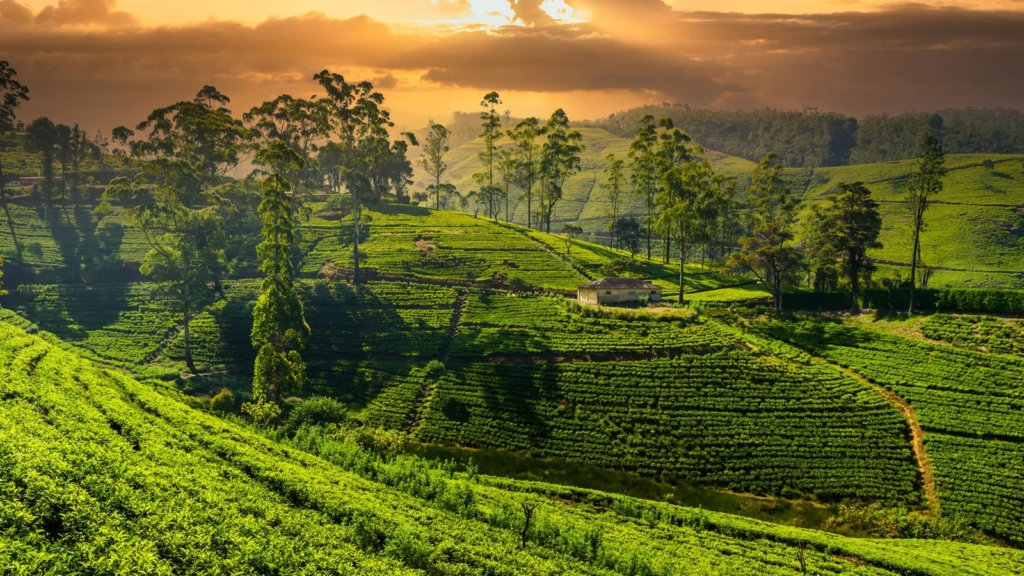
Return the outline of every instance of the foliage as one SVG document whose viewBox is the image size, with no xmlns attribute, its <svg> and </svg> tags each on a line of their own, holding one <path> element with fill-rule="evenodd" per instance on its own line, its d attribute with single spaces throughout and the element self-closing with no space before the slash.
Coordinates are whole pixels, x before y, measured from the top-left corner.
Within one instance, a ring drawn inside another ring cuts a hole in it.
<svg viewBox="0 0 1024 576">
<path fill-rule="evenodd" d="M 252 343 L 257 352 L 252 388 L 255 405 L 247 403 L 242 409 L 256 417 L 265 418 L 269 412 L 259 406 L 268 402 L 279 404 L 285 396 L 301 388 L 305 377 L 305 366 L 299 353 L 309 339 L 310 329 L 305 320 L 302 302 L 294 286 L 294 268 L 292 250 L 295 239 L 294 224 L 288 192 L 291 186 L 285 175 L 302 171 L 303 159 L 287 144 L 275 140 L 257 153 L 256 162 L 275 171 L 262 182 L 263 196 L 259 211 L 263 226 L 263 241 L 257 248 L 257 255 L 264 260 L 259 268 L 265 276 L 261 283 L 261 291 L 253 310 Z"/>
<path fill-rule="evenodd" d="M 257 573 L 272 565 L 282 573 L 329 573 L 344 565 L 361 574 L 468 573 L 505 570 L 539 575 L 624 573 L 698 570 L 742 575 L 794 573 L 797 547 L 805 546 L 807 565 L 836 573 L 997 574 L 1017 573 L 1023 561 L 1016 551 L 938 542 L 858 540 L 590 491 L 569 491 L 555 486 L 473 476 L 417 458 L 389 455 L 384 460 L 362 446 L 354 433 L 329 434 L 308 426 L 281 445 L 239 426 L 189 408 L 143 384 L 113 372 L 105 372 L 4 324 L 0 329 L 1 383 L 0 418 L 2 502 L 9 525 L 4 537 L 8 561 L 29 573 L 64 573 L 91 569 L 109 572 L 164 574 L 185 568 L 198 574 Z M 521 549 L 521 504 L 538 506 L 527 548 Z M 235 555 L 215 552 L 222 541 L 246 543 Z M 869 567 L 834 558 L 836 554 L 857 559 Z"/>
<path fill-rule="evenodd" d="M 564 184 L 569 177 L 582 169 L 580 155 L 586 148 L 582 143 L 582 136 L 580 132 L 571 129 L 568 117 L 562 109 L 558 109 L 552 115 L 545 127 L 546 140 L 541 149 L 539 167 L 541 186 L 541 216 L 546 232 L 551 233 L 551 217 L 555 205 L 562 197 Z"/>
<path fill-rule="evenodd" d="M 921 232 L 924 226 L 925 213 L 934 196 L 942 191 L 945 172 L 945 156 L 942 149 L 942 143 L 934 134 L 926 133 L 921 144 L 921 154 L 907 188 L 907 205 L 911 214 L 913 239 L 911 258 L 910 295 L 909 313 L 914 313 L 914 292 L 917 281 L 917 267 L 920 259 L 921 243 Z"/>
<path fill-rule="evenodd" d="M 858 296 L 862 278 L 869 278 L 874 265 L 867 257 L 867 249 L 882 248 L 881 243 L 877 241 L 882 225 L 877 203 L 871 197 L 870 191 L 861 183 L 847 184 L 841 183 L 828 206 L 812 220 L 814 228 L 810 237 L 809 250 L 818 256 L 819 261 L 816 271 L 816 283 L 820 281 L 821 267 L 837 266 L 845 276 L 851 289 L 854 310 L 858 308 Z M 827 262 L 830 256 L 834 262 Z"/>
<path fill-rule="evenodd" d="M 441 192 L 441 179 L 448 170 L 448 165 L 444 158 L 449 151 L 448 140 L 450 135 L 447 129 L 442 124 L 431 124 L 419 162 L 426 173 L 435 179 L 433 193 L 435 200 L 435 209 L 442 209 L 440 200 Z"/>
<path fill-rule="evenodd" d="M 305 400 L 290 410 L 282 425 L 281 430 L 287 434 L 293 433 L 305 426 L 316 426 L 343 425 L 349 422 L 348 409 L 343 403 L 331 398 L 319 396 L 315 396 Z"/>
<path fill-rule="evenodd" d="M 541 125 L 537 118 L 531 117 L 519 122 L 514 129 L 507 132 L 507 136 L 514 142 L 513 157 L 515 169 L 514 183 L 524 192 L 523 196 L 527 203 L 527 227 L 532 229 L 533 213 L 533 192 L 540 175 L 541 147 L 537 144 L 537 140 L 546 133 L 546 127 Z M 538 229 L 541 224 L 538 218 Z"/>
<path fill-rule="evenodd" d="M 642 229 L 640 223 L 636 218 L 630 217 L 625 217 L 617 220 L 613 228 L 613 234 L 618 240 L 618 244 L 626 248 L 630 255 L 631 260 L 635 258 L 636 253 L 640 251 L 640 243 L 642 239 Z"/>
<path fill-rule="evenodd" d="M 773 295 L 773 305 L 776 310 L 781 309 L 782 288 L 794 283 L 796 274 L 802 263 L 798 250 L 793 246 L 796 200 L 792 193 L 792 181 L 785 176 L 777 156 L 772 153 L 764 157 L 754 171 L 751 186 L 748 190 L 753 208 L 749 235 L 741 238 L 742 251 L 731 256 L 727 264 L 727 269 L 751 272 L 759 281 L 770 289 Z"/>
</svg>

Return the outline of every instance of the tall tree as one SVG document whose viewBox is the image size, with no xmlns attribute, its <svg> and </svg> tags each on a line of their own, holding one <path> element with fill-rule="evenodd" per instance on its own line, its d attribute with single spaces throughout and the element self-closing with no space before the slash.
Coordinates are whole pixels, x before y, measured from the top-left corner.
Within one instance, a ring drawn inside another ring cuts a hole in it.
<svg viewBox="0 0 1024 576">
<path fill-rule="evenodd" d="M 38 117 L 28 125 L 26 132 L 26 147 L 28 151 L 40 154 L 42 164 L 43 180 L 42 193 L 47 202 L 52 201 L 55 175 L 54 166 L 59 149 L 60 135 L 57 127 L 48 117 Z"/>
<path fill-rule="evenodd" d="M 608 181 L 606 187 L 608 194 L 608 199 L 611 210 L 611 221 L 608 228 L 610 235 L 609 245 L 615 247 L 615 230 L 618 219 L 621 200 L 621 194 L 625 179 L 625 164 L 624 160 L 616 158 L 614 154 L 609 154 L 607 157 L 608 165 L 605 170 Z"/>
<path fill-rule="evenodd" d="M 484 96 L 481 105 L 486 109 L 481 113 L 482 129 L 480 136 L 485 146 L 478 155 L 485 169 L 472 175 L 479 187 L 478 197 L 486 203 L 488 215 L 497 221 L 499 209 L 502 200 L 503 190 L 499 187 L 495 186 L 494 175 L 497 153 L 496 141 L 501 137 L 501 116 L 496 107 L 502 103 L 498 92 L 491 92 Z"/>
<path fill-rule="evenodd" d="M 324 70 L 313 77 L 325 89 L 331 105 L 331 122 L 333 135 L 337 138 L 340 155 L 339 170 L 340 181 L 348 193 L 353 221 L 353 281 L 356 286 L 360 285 L 359 271 L 361 255 L 359 249 L 363 208 L 367 203 L 376 200 L 375 194 L 380 193 L 378 176 L 380 169 L 392 159 L 392 151 L 388 130 L 393 127 L 389 113 L 382 108 L 384 96 L 374 90 L 372 83 L 365 81 L 355 84 L 348 83 L 342 75 Z"/>
<path fill-rule="evenodd" d="M 634 186 L 634 194 L 643 200 L 646 210 L 646 216 L 645 220 L 647 244 L 647 259 L 651 260 L 655 199 L 658 192 L 659 172 L 659 160 L 657 151 L 658 139 L 658 129 L 653 116 L 645 115 L 640 121 L 636 136 L 632 144 L 629 152 L 631 175 Z"/>
<path fill-rule="evenodd" d="M 16 110 L 21 103 L 29 100 L 29 89 L 16 79 L 17 73 L 14 69 L 10 67 L 8 61 L 0 60 L 0 150 L 2 152 L 6 134 L 15 128 Z M 6 201 L 5 178 L 3 171 L 2 157 L 0 157 L 0 202 Z"/>
<path fill-rule="evenodd" d="M 448 141 L 451 133 L 441 124 L 432 124 L 429 129 L 421 155 L 419 163 L 426 173 L 435 179 L 434 185 L 435 209 L 440 209 L 440 200 L 441 180 L 448 169 L 448 165 L 443 158 L 449 151 Z"/>
<path fill-rule="evenodd" d="M 498 150 L 498 157 L 497 168 L 501 183 L 501 195 L 505 203 L 505 220 L 507 224 L 511 221 L 510 200 L 511 188 L 516 179 L 516 158 L 512 149 L 505 147 Z"/>
<path fill-rule="evenodd" d="M 915 293 L 917 270 L 921 252 L 921 234 L 925 224 L 924 216 L 932 198 L 943 190 L 943 179 L 946 173 L 945 166 L 945 157 L 940 139 L 934 134 L 928 131 L 921 142 L 921 152 L 908 186 L 908 194 L 906 200 L 911 216 L 913 239 L 912 243 L 909 314 L 913 314 L 915 305 Z"/>
<path fill-rule="evenodd" d="M 537 142 L 540 137 L 545 134 L 546 128 L 542 126 L 537 118 L 531 117 L 520 122 L 514 129 L 509 131 L 508 135 L 513 141 L 515 145 L 514 152 L 516 171 L 515 183 L 524 192 L 523 196 L 527 204 L 527 227 L 532 229 L 533 206 L 532 202 L 534 189 L 539 179 L 541 149 Z"/>
<path fill-rule="evenodd" d="M 659 146 L 657 150 L 661 191 L 656 197 L 659 213 L 656 224 L 666 232 L 666 238 L 674 237 L 677 243 L 679 255 L 679 302 L 685 302 L 685 265 L 689 250 L 710 238 L 716 221 L 717 198 L 722 195 L 727 181 L 723 176 L 716 174 L 703 149 L 698 146 L 688 147 L 690 139 L 667 118 L 660 122 Z"/>
<path fill-rule="evenodd" d="M 847 279 L 852 291 L 852 309 L 856 312 L 859 308 L 858 299 L 861 275 L 873 269 L 873 263 L 867 258 L 867 249 L 883 247 L 877 240 L 881 230 L 882 222 L 877 203 L 871 197 L 870 191 L 861 182 L 852 184 L 840 183 L 830 204 L 822 211 L 817 223 L 820 228 L 817 233 L 812 235 L 814 241 L 825 245 L 814 251 L 821 253 L 831 253 L 838 256 L 840 269 Z"/>
<path fill-rule="evenodd" d="M 781 297 L 783 288 L 794 282 L 802 263 L 801 254 L 793 244 L 797 201 L 792 192 L 792 181 L 785 176 L 783 167 L 776 153 L 768 153 L 755 168 L 752 175 L 752 184 L 748 188 L 749 200 L 752 205 L 750 228 L 750 235 L 741 238 L 741 251 L 731 255 L 726 267 L 731 270 L 751 273 L 772 292 L 774 310 L 781 310 Z"/>
<path fill-rule="evenodd" d="M 545 128 L 547 140 L 543 145 L 541 152 L 540 170 L 543 182 L 542 190 L 543 194 L 542 208 L 544 216 L 545 231 L 550 233 L 552 213 L 555 205 L 562 197 L 562 189 L 567 179 L 582 169 L 580 155 L 586 148 L 582 143 L 582 136 L 579 131 L 571 130 L 568 117 L 562 109 L 558 109 L 552 115 Z"/>
<path fill-rule="evenodd" d="M 265 423 L 280 415 L 279 403 L 284 396 L 301 388 L 305 378 L 305 366 L 300 352 L 308 340 L 310 329 L 304 318 L 303 304 L 294 286 L 294 269 L 292 250 L 295 239 L 291 200 L 287 194 L 291 186 L 289 175 L 301 172 L 303 158 L 284 141 L 274 140 L 256 153 L 255 163 L 264 167 L 271 173 L 261 182 L 262 200 L 258 209 L 262 223 L 262 241 L 257 248 L 257 256 L 262 259 L 260 269 L 264 275 L 261 285 L 261 293 L 253 309 L 252 344 L 257 351 L 252 388 L 254 402 L 245 404 L 242 408 L 256 420 Z"/>
<path fill-rule="evenodd" d="M 301 203 L 308 194 L 321 188 L 324 177 L 318 162 L 319 150 L 330 133 L 330 107 L 328 102 L 322 100 L 297 98 L 284 94 L 251 109 L 242 116 L 256 151 L 275 142 L 281 142 L 290 148 L 303 161 L 298 164 L 291 164 L 280 158 L 266 160 L 287 162 L 280 166 L 266 166 L 263 171 L 271 171 L 288 180 L 291 193 L 290 197 L 293 204 Z M 292 215 L 299 213 L 298 206 L 291 206 Z"/>
<path fill-rule="evenodd" d="M 148 133 L 144 137 L 128 142 L 135 132 L 123 127 L 115 129 L 116 139 L 129 146 L 132 156 L 143 164 L 142 172 L 134 178 L 121 177 L 114 179 L 106 189 L 99 211 L 108 211 L 110 200 L 120 200 L 126 205 L 125 213 L 144 235 L 151 248 L 142 267 L 144 273 L 165 284 L 162 289 L 178 301 L 183 318 L 183 334 L 186 364 L 193 373 L 198 373 L 192 357 L 190 323 L 198 295 L 211 282 L 216 283 L 226 263 L 224 253 L 224 224 L 216 188 L 225 181 L 225 174 L 238 164 L 244 136 L 244 128 L 225 106 L 230 100 L 212 86 L 205 86 L 192 101 L 179 102 L 153 111 L 135 130 Z"/>
</svg>

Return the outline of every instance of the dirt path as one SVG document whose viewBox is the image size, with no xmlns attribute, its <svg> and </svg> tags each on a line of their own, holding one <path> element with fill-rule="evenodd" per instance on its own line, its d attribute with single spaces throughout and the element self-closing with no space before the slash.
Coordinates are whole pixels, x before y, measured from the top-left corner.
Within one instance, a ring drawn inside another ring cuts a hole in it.
<svg viewBox="0 0 1024 576">
<path fill-rule="evenodd" d="M 436 390 L 437 384 L 433 381 L 425 381 L 418 394 L 414 405 L 415 409 L 411 415 L 407 432 L 413 437 L 421 425 L 429 409 Z M 468 293 L 464 290 L 460 290 L 456 299 L 453 312 L 448 330 L 439 348 L 438 359 L 442 362 L 448 361 L 448 352 L 455 338 L 463 314 L 468 304 Z"/>
<path fill-rule="evenodd" d="M 934 517 L 938 517 L 940 512 L 940 503 L 937 495 L 932 467 L 923 442 L 924 433 L 913 408 L 895 393 L 871 382 L 852 370 L 833 364 L 822 358 L 816 356 L 815 359 L 824 362 L 837 369 L 849 375 L 886 399 L 901 411 L 910 428 L 912 437 L 911 445 L 922 478 L 923 488 L 930 512 Z"/>
</svg>

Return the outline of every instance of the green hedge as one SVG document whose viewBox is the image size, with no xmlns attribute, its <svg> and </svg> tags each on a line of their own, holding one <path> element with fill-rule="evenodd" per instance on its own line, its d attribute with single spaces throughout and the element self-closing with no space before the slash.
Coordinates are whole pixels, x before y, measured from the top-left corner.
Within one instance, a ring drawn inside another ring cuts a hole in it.
<svg viewBox="0 0 1024 576">
<path fill-rule="evenodd" d="M 1024 315 L 1024 291 L 961 289 L 917 289 L 916 294 L 916 309 L 924 311 L 957 312 L 970 312 L 1015 315 Z M 848 293 L 810 292 L 791 292 L 783 295 L 782 303 L 785 310 L 809 310 L 830 311 L 850 309 L 852 296 Z M 899 311 L 909 309 L 910 289 L 876 289 L 863 291 L 859 296 L 860 305 L 864 308 Z"/>
</svg>

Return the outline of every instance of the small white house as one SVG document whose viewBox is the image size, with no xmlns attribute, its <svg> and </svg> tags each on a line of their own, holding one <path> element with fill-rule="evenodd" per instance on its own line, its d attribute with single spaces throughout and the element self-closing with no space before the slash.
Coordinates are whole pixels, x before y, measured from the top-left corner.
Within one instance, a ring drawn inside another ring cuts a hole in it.
<svg viewBox="0 0 1024 576">
<path fill-rule="evenodd" d="M 578 301 L 582 304 L 606 304 L 636 302 L 642 297 L 646 297 L 651 301 L 660 301 L 662 296 L 662 289 L 651 282 L 633 278 L 603 278 L 578 287 Z"/>
</svg>

